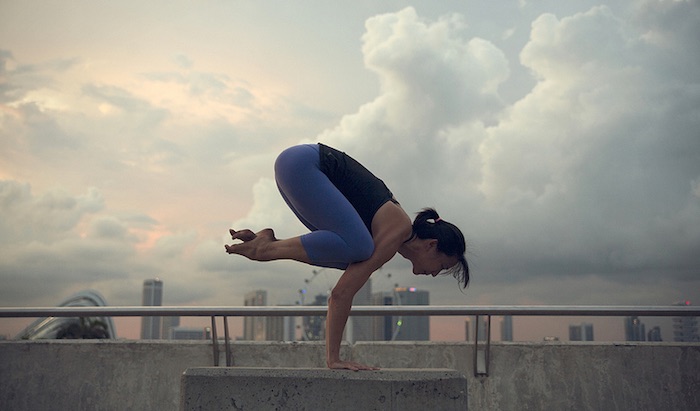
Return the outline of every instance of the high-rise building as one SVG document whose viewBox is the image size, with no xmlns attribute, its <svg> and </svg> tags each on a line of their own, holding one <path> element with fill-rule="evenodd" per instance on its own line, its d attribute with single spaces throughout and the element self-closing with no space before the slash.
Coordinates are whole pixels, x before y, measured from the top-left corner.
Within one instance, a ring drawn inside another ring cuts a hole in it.
<svg viewBox="0 0 700 411">
<path fill-rule="evenodd" d="M 381 316 L 379 317 L 371 317 L 372 323 L 372 339 L 375 341 L 392 341 L 395 330 L 395 317 L 391 316 Z M 392 292 L 378 292 L 372 294 L 371 303 L 372 305 L 385 306 L 391 306 L 394 302 L 394 296 Z"/>
<path fill-rule="evenodd" d="M 501 325 L 501 341 L 513 341 L 513 324 L 511 315 L 505 315 L 502 320 Z"/>
<path fill-rule="evenodd" d="M 645 341 L 646 339 L 645 325 L 641 322 L 637 316 L 625 317 L 625 331 L 626 341 Z"/>
<path fill-rule="evenodd" d="M 647 335 L 647 341 L 651 341 L 656 342 L 662 341 L 660 326 L 655 326 L 651 329 L 650 329 Z"/>
<path fill-rule="evenodd" d="M 698 333 L 698 324 L 697 317 L 672 317 L 673 325 L 674 341 L 679 342 L 700 342 L 700 337 Z M 673 304 L 679 306 L 687 306 L 691 305 L 690 301 L 683 301 Z"/>
<path fill-rule="evenodd" d="M 491 338 L 490 321 L 490 316 L 484 315 L 477 316 L 471 316 L 465 320 L 465 341 L 471 341 L 478 338 L 478 341 L 486 341 Z M 512 339 L 512 330 L 511 328 L 510 335 Z M 503 328 L 503 323 L 500 324 Z"/>
<path fill-rule="evenodd" d="M 321 316 L 307 316 L 302 318 L 302 340 L 307 341 L 321 341 L 325 340 L 325 330 L 326 318 Z M 314 301 L 309 305 L 318 306 L 328 306 L 328 294 L 317 294 L 314 299 Z"/>
<path fill-rule="evenodd" d="M 173 340 L 206 340 L 211 339 L 211 327 L 203 327 L 199 328 L 195 327 L 187 327 L 175 326 L 169 328 L 168 339 Z"/>
<path fill-rule="evenodd" d="M 162 306 L 163 288 L 163 282 L 157 278 L 155 279 L 148 279 L 143 282 L 143 293 L 142 306 Z M 142 317 L 141 339 L 161 339 L 161 317 Z"/>
<path fill-rule="evenodd" d="M 400 341 L 426 341 L 430 339 L 430 322 L 428 316 L 387 316 L 383 317 L 373 317 L 375 334 L 373 339 L 387 341 L 391 340 Z M 372 300 L 376 305 L 429 305 L 429 292 L 411 287 L 396 287 L 393 293 L 375 293 Z"/>
<path fill-rule="evenodd" d="M 171 329 L 176 328 L 180 326 L 180 316 L 165 316 L 167 317 L 162 317 L 161 321 L 162 325 L 161 331 L 161 335 L 163 339 L 173 339 L 171 336 Z"/>
<path fill-rule="evenodd" d="M 466 341 L 470 341 L 470 339 L 471 331 L 470 333 L 471 327 L 471 321 L 468 319 L 466 319 L 465 322 L 465 339 Z"/>
<path fill-rule="evenodd" d="M 579 325 L 569 325 L 569 341 L 594 341 L 593 329 L 593 325 L 588 323 L 582 323 Z"/>
<path fill-rule="evenodd" d="M 296 317 L 268 317 L 256 316 L 254 317 L 244 317 L 244 330 L 243 340 L 258 341 L 294 341 L 295 337 Z M 254 290 L 244 295 L 244 306 L 268 306 L 267 290 Z"/>
<path fill-rule="evenodd" d="M 266 341 L 295 341 L 296 323 L 296 317 L 290 316 L 284 317 L 266 317 Z"/>
<path fill-rule="evenodd" d="M 374 340 L 373 331 L 373 318 L 366 316 L 350 316 L 348 323 L 351 332 L 349 333 L 347 340 L 352 342 L 359 341 L 370 341 Z M 355 306 L 363 305 L 364 306 L 372 304 L 372 291 L 371 280 L 370 278 L 354 296 L 352 305 Z"/>
<path fill-rule="evenodd" d="M 244 317 L 244 333 L 243 340 L 262 341 L 266 340 L 266 317 L 255 316 L 257 317 Z M 244 306 L 267 306 L 267 292 L 264 290 L 255 290 L 244 295 Z"/>
</svg>

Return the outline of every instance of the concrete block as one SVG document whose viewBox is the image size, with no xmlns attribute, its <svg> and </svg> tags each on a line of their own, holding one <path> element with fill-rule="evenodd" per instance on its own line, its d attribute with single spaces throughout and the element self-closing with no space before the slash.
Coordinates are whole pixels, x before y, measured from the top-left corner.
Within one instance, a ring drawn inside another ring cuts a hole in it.
<svg viewBox="0 0 700 411">
<path fill-rule="evenodd" d="M 181 378 L 180 409 L 184 411 L 197 410 L 397 410 L 405 411 L 420 410 L 467 410 L 467 379 L 461 372 L 447 369 L 390 369 L 356 372 L 344 370 L 285 368 L 202 367 L 186 369 Z"/>
</svg>

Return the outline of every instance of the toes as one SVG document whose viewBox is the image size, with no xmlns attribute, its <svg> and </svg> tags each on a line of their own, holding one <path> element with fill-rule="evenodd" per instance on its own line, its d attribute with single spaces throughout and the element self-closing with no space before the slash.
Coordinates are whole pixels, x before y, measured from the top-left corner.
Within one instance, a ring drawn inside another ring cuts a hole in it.
<svg viewBox="0 0 700 411">
<path fill-rule="evenodd" d="M 248 241 L 253 240 L 256 236 L 253 232 L 247 229 L 236 231 L 232 229 L 229 230 L 229 231 L 233 240 L 237 240 Z"/>
</svg>

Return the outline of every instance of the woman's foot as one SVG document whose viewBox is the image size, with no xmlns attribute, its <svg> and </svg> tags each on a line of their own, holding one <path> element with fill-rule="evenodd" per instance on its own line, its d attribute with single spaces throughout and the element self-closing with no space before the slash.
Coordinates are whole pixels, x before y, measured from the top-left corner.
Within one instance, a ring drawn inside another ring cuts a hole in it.
<svg viewBox="0 0 700 411">
<path fill-rule="evenodd" d="M 229 231 L 233 240 L 239 240 L 243 242 L 227 245 L 225 245 L 226 252 L 230 254 L 236 254 L 244 256 L 252 260 L 259 261 L 268 261 L 273 258 L 268 252 L 271 244 L 277 240 L 272 229 L 268 228 L 256 233 L 248 229 L 237 231 L 230 229 Z"/>
</svg>

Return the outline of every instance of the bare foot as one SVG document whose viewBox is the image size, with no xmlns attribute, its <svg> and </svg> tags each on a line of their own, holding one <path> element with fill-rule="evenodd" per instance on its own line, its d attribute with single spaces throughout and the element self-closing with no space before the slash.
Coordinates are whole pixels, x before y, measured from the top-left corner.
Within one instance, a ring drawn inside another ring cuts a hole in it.
<svg viewBox="0 0 700 411">
<path fill-rule="evenodd" d="M 277 240 L 272 229 L 268 228 L 254 234 L 251 230 L 246 229 L 238 231 L 233 230 L 229 230 L 233 240 L 241 240 L 242 242 L 229 245 L 225 245 L 226 252 L 230 254 L 236 254 L 244 256 L 252 260 L 259 261 L 266 261 L 270 259 L 265 252 L 271 243 Z"/>
</svg>

